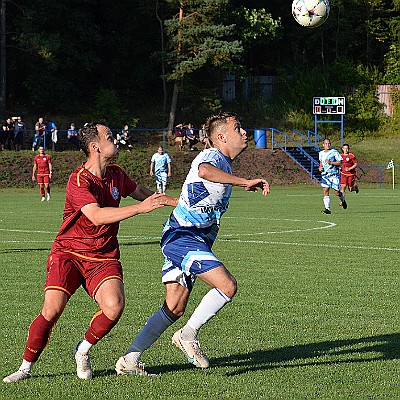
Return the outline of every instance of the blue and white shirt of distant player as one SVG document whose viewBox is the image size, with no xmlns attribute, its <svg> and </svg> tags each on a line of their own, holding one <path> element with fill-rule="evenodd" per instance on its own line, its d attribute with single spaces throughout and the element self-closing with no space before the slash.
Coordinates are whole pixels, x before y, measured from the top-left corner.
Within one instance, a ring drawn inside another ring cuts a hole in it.
<svg viewBox="0 0 400 400">
<path fill-rule="evenodd" d="M 327 161 L 336 162 L 341 162 L 342 160 L 339 152 L 335 149 L 331 149 L 327 151 L 323 150 L 319 152 L 319 160 L 323 166 L 323 170 L 321 174 L 322 181 L 321 182 L 321 187 L 328 187 L 333 189 L 339 191 L 340 187 L 340 167 L 333 165 L 327 163 Z"/>
<path fill-rule="evenodd" d="M 165 260 L 162 273 L 163 282 L 176 281 L 191 291 L 196 275 L 200 274 L 222 265 L 221 261 L 212 253 L 211 248 L 217 236 L 221 217 L 227 209 L 232 190 L 232 185 L 212 182 L 200 178 L 198 174 L 199 164 L 208 163 L 226 172 L 231 174 L 231 161 L 218 148 L 211 148 L 201 152 L 192 162 L 191 168 L 183 185 L 181 195 L 177 206 L 166 223 L 161 240 L 161 245 Z"/>
<path fill-rule="evenodd" d="M 156 153 L 151 157 L 151 162 L 154 162 L 154 171 L 156 179 L 156 182 L 164 183 L 165 184 L 167 183 L 168 175 L 168 166 L 171 162 L 171 160 L 168 154 L 166 153 L 161 154 L 157 153 Z"/>
</svg>

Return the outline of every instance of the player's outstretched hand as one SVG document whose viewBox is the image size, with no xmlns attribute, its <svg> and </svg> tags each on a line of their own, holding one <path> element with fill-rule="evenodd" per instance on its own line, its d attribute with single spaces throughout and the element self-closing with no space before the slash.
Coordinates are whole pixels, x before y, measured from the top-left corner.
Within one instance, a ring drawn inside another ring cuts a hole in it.
<svg viewBox="0 0 400 400">
<path fill-rule="evenodd" d="M 265 196 L 269 194 L 270 190 L 268 182 L 264 179 L 255 179 L 251 180 L 248 180 L 244 190 L 257 192 L 259 187 L 262 189 L 262 194 Z"/>
<path fill-rule="evenodd" d="M 166 206 L 174 206 L 178 203 L 178 199 L 166 195 L 162 193 L 154 193 L 154 194 L 148 197 L 144 200 L 141 203 L 142 208 L 141 213 L 147 213 L 159 208 Z"/>
</svg>

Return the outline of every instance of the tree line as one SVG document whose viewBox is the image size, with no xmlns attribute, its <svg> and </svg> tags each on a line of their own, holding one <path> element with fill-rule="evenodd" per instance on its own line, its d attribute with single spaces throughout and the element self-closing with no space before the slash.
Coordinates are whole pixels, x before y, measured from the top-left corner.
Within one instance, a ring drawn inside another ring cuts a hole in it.
<svg viewBox="0 0 400 400">
<path fill-rule="evenodd" d="M 331 14 L 323 25 L 314 29 L 300 27 L 291 16 L 291 2 L 278 0 L 121 0 L 117 2 L 108 0 L 1 0 L 1 116 L 14 113 L 39 115 L 48 113 L 80 117 L 86 119 L 104 118 L 113 124 L 132 121 L 160 126 L 173 125 L 174 121 L 190 121 L 199 125 L 203 116 L 223 108 L 229 108 L 245 115 L 251 123 L 266 126 L 273 123 L 309 123 L 312 97 L 347 95 L 349 128 L 362 133 L 379 130 L 383 120 L 375 94 L 377 84 L 394 85 L 400 83 L 400 15 L 400 0 L 331 0 Z M 276 76 L 280 81 L 278 93 L 269 99 L 242 96 L 240 84 L 246 76 Z M 237 76 L 239 93 L 233 102 L 225 104 L 221 94 L 223 79 L 227 73 Z"/>
</svg>

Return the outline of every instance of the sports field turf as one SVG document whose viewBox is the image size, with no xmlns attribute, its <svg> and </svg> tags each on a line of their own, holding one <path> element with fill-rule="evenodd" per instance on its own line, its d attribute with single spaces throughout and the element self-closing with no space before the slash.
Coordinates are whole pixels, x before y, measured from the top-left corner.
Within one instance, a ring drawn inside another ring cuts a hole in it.
<svg viewBox="0 0 400 400">
<path fill-rule="evenodd" d="M 146 366 L 156 377 L 117 377 L 114 372 L 115 362 L 124 352 L 149 316 L 162 304 L 164 289 L 160 281 L 161 254 L 158 243 L 162 224 L 171 210 L 166 208 L 122 222 L 120 229 L 121 259 L 124 266 L 127 306 L 119 323 L 91 352 L 95 378 L 91 381 L 81 381 L 76 376 L 71 350 L 84 333 L 97 305 L 81 289 L 75 294 L 55 328 L 49 344 L 33 370 L 33 378 L 16 384 L 0 384 L 0 399 L 243 399 L 400 399 L 400 306 L 399 268 L 400 254 L 400 189 L 361 188 L 360 194 L 348 194 L 349 209 L 343 210 L 332 197 L 332 215 L 322 215 L 322 192 L 317 186 L 273 187 L 268 197 L 235 189 L 214 250 L 238 280 L 238 295 L 200 333 L 201 344 L 212 365 L 208 370 L 196 370 L 171 343 L 171 336 L 186 320 L 208 288 L 198 280 L 190 300 L 186 315 L 142 356 Z M 19 368 L 29 324 L 42 306 L 46 258 L 61 221 L 64 198 L 64 191 L 53 191 L 51 203 L 41 203 L 37 190 L 0 190 L 0 214 L 1 296 L 0 343 L 2 351 L 0 374 L 2 378 Z"/>
</svg>

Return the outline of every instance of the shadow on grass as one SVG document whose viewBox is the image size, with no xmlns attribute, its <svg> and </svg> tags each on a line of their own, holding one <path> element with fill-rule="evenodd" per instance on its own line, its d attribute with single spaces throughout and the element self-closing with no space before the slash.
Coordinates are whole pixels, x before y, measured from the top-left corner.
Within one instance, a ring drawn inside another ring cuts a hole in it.
<svg viewBox="0 0 400 400">
<path fill-rule="evenodd" d="M 293 368 L 307 366 L 346 364 L 388 360 L 395 360 L 400 359 L 400 334 L 395 333 L 393 334 L 381 335 L 355 339 L 337 340 L 290 346 L 267 350 L 259 350 L 245 354 L 239 354 L 226 357 L 213 359 L 211 362 L 213 366 L 222 366 L 239 367 L 238 370 L 230 373 L 227 375 L 232 376 L 253 371 L 266 370 L 280 368 Z M 376 353 L 370 355 L 367 353 Z"/>
<path fill-rule="evenodd" d="M 234 354 L 230 356 L 210 359 L 211 368 L 237 368 L 237 370 L 227 373 L 227 376 L 233 376 L 255 371 L 269 370 L 280 368 L 292 368 L 325 365 L 347 364 L 400 359 L 400 334 L 388 334 L 356 339 L 336 340 L 299 345 L 289 346 L 274 349 L 253 351 L 245 354 Z M 193 365 L 186 363 L 182 358 L 182 363 L 145 367 L 150 372 L 156 375 L 194 369 Z M 96 377 L 115 375 L 115 370 L 105 370 L 95 371 Z"/>
</svg>

